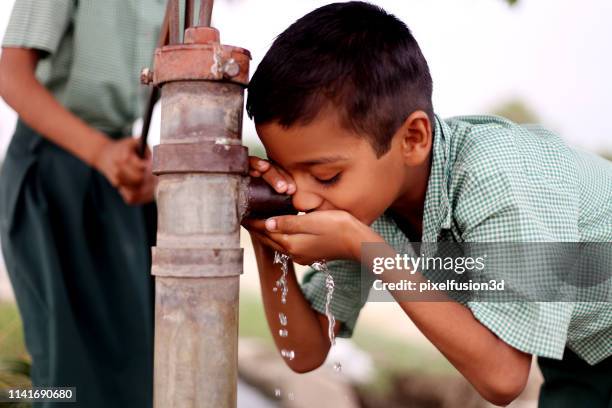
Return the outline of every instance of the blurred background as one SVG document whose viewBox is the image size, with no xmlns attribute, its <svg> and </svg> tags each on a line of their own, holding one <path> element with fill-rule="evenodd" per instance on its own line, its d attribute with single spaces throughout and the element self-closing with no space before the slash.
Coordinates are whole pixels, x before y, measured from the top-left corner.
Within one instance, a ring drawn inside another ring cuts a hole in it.
<svg viewBox="0 0 612 408">
<path fill-rule="evenodd" d="M 434 82 L 434 108 L 441 117 L 469 114 L 498 114 L 519 122 L 538 122 L 559 133 L 570 145 L 610 157 L 612 152 L 612 101 L 612 81 L 609 77 L 612 67 L 610 40 L 612 36 L 612 2 L 605 0 L 578 1 L 528 0 L 429 0 L 377 0 L 372 2 L 393 13 L 408 24 L 427 58 Z M 395 304 L 369 303 L 364 309 L 352 341 L 340 341 L 329 357 L 330 365 L 339 360 L 344 367 L 342 374 L 326 367 L 304 376 L 290 373 L 272 347 L 260 300 L 257 272 L 248 234 L 242 234 L 246 265 L 242 279 L 240 319 L 240 365 L 241 379 L 239 405 L 244 407 L 305 406 L 403 406 L 418 407 L 487 406 L 416 329 Z M 213 25 L 221 30 L 221 42 L 249 49 L 253 56 L 252 73 L 277 34 L 302 15 L 330 1 L 217 0 L 213 15 Z M 24 348 L 20 322 L 0 253 L 0 384 L 27 382 L 27 354 Z M 0 98 L 0 164 L 10 140 L 16 121 L 15 113 Z M 513 407 L 536 406 L 539 373 L 535 367 L 530 385 Z M 264 155 L 252 122 L 244 117 L 244 140 L 252 154 Z M 0 5 L 0 38 L 8 21 L 14 0 L 1 0 Z M 150 142 L 155 145 L 159 137 L 158 109 L 153 121 Z"/>
</svg>

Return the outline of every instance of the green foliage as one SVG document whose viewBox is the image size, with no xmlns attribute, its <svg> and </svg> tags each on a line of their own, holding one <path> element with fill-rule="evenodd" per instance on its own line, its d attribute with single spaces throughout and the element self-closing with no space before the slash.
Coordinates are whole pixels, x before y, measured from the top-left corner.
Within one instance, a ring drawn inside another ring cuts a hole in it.
<svg viewBox="0 0 612 408">
<path fill-rule="evenodd" d="M 16 305 L 12 303 L 5 302 L 0 304 L 0 359 L 20 359 L 27 358 L 27 352 L 24 345 L 23 330 L 21 320 Z"/>
<path fill-rule="evenodd" d="M 239 337 L 250 337 L 264 340 L 271 345 L 274 343 L 267 323 L 263 306 L 261 300 L 261 298 L 254 294 L 249 294 L 241 293 L 239 308 Z"/>
<path fill-rule="evenodd" d="M 267 155 L 264 146 L 258 141 L 250 142 L 252 141 L 250 141 L 245 143 L 245 146 L 247 146 L 249 156 L 254 156 L 266 159 Z"/>
<path fill-rule="evenodd" d="M 0 395 L 2 389 L 13 388 L 27 388 L 31 386 L 30 377 L 31 364 L 24 345 L 21 320 L 19 314 L 15 305 L 11 303 L 0 303 Z M 0 407 L 22 408 L 31 407 L 30 403 L 0 403 Z"/>
<path fill-rule="evenodd" d="M 521 100 L 519 99 L 514 99 L 504 103 L 493 110 L 492 113 L 495 115 L 504 117 L 516 123 L 539 123 L 539 119 L 536 113 Z"/>
</svg>

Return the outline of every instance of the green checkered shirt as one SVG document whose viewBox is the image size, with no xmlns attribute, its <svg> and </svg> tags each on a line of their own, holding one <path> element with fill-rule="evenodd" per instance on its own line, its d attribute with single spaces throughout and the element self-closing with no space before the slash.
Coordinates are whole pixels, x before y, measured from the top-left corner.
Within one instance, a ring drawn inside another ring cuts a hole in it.
<svg viewBox="0 0 612 408">
<path fill-rule="evenodd" d="M 15 47 L 36 49 L 44 52 L 45 57 L 38 66 L 37 75 L 41 81 L 63 105 L 90 125 L 108 133 L 126 132 L 135 119 L 142 114 L 145 89 L 138 81 L 141 68 L 149 66 L 158 37 L 165 8 L 165 0 L 16 0 L 2 43 L 3 47 Z"/>
<path fill-rule="evenodd" d="M 520 126 L 502 118 L 490 116 L 467 116 L 442 120 L 436 116 L 432 166 L 426 194 L 421 242 L 612 242 L 612 163 L 597 156 L 570 148 L 555 134 L 535 125 Z M 472 301 L 467 304 L 475 318 L 508 344 L 527 353 L 561 360 L 566 345 L 591 365 L 612 355 L 612 303 L 598 302 L 523 302 L 501 303 Z M 332 307 L 333 313 L 342 324 L 339 336 L 350 337 L 364 302 L 360 294 L 360 264 L 354 261 L 337 260 L 327 263 L 336 283 Z M 325 276 L 311 268 L 303 278 L 302 290 L 314 309 L 321 313 L 325 311 Z M 404 247 L 408 240 L 389 214 L 383 214 L 371 227 L 396 249 Z"/>
</svg>

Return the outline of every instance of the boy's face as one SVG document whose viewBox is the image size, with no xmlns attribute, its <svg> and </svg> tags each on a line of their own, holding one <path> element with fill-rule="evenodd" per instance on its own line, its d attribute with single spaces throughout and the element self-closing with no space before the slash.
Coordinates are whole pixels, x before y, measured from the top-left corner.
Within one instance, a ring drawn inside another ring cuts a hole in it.
<svg viewBox="0 0 612 408">
<path fill-rule="evenodd" d="M 397 200 L 415 180 L 410 181 L 410 165 L 407 166 L 406 155 L 403 138 L 397 135 L 393 138 L 391 148 L 382 156 L 378 158 L 369 142 L 365 138 L 341 127 L 337 113 L 331 111 L 320 113 L 309 125 L 295 125 L 285 129 L 275 122 L 258 125 L 257 132 L 265 147 L 270 161 L 285 170 L 293 178 L 297 188 L 293 196 L 293 205 L 297 210 L 307 212 L 317 210 L 345 210 L 368 226 Z"/>
</svg>

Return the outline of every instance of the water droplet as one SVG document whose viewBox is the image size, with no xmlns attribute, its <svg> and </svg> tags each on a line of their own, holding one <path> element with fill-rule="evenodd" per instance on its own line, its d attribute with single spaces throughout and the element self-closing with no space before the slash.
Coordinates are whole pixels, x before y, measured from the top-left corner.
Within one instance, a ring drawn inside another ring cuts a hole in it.
<svg viewBox="0 0 612 408">
<path fill-rule="evenodd" d="M 295 354 L 294 350 L 290 350 L 282 349 L 281 352 L 281 356 L 291 361 L 292 360 L 295 358 Z"/>
<path fill-rule="evenodd" d="M 275 397 L 280 398 L 281 396 L 281 390 L 278 388 L 276 388 L 274 392 Z"/>
<path fill-rule="evenodd" d="M 275 251 L 274 264 L 280 263 L 282 272 L 281 276 L 277 282 L 277 286 L 281 288 L 281 303 L 286 304 L 286 300 L 288 289 L 287 279 L 288 269 L 288 263 L 291 258 L 287 255 Z"/>
<path fill-rule="evenodd" d="M 285 329 L 280 329 L 279 332 L 279 336 L 282 337 L 287 337 L 288 335 L 288 331 Z"/>
<path fill-rule="evenodd" d="M 325 261 L 323 260 L 319 261 L 317 261 L 312 264 L 311 263 L 311 267 L 317 271 L 323 271 L 323 272 L 327 270 L 327 266 Z"/>
<path fill-rule="evenodd" d="M 333 367 L 336 372 L 341 372 L 342 370 L 342 366 L 340 362 L 335 362 L 337 363 L 334 363 Z"/>
<path fill-rule="evenodd" d="M 282 326 L 286 326 L 288 322 L 287 316 L 283 313 L 281 313 L 283 312 L 279 313 L 279 319 L 280 323 Z"/>
</svg>

